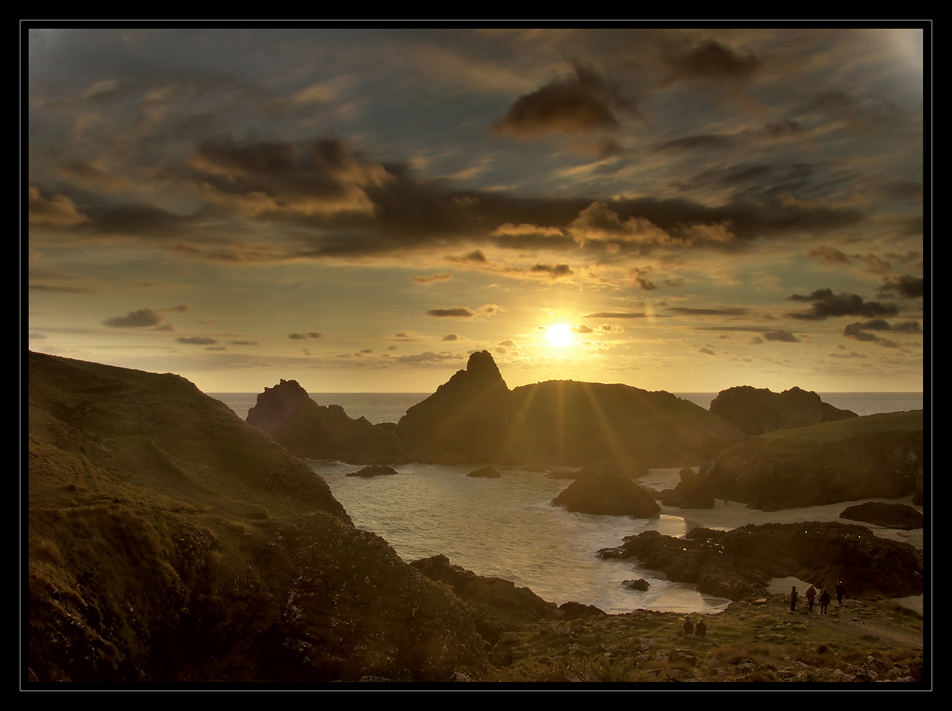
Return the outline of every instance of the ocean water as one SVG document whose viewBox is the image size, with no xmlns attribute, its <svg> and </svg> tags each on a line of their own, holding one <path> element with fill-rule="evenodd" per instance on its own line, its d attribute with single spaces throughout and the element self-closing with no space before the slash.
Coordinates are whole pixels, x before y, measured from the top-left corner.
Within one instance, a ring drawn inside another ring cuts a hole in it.
<svg viewBox="0 0 952 711">
<path fill-rule="evenodd" d="M 361 467 L 340 462 L 310 460 L 311 468 L 323 477 L 358 527 L 382 535 L 407 562 L 444 553 L 451 562 L 482 575 L 501 577 L 532 590 L 545 599 L 559 604 L 571 600 L 596 606 L 612 614 L 642 609 L 688 613 L 713 613 L 722 610 L 730 601 L 700 594 L 690 586 L 667 581 L 661 573 L 640 569 L 635 561 L 602 560 L 596 557 L 598 549 L 619 546 L 626 535 L 635 535 L 650 528 L 667 535 L 682 536 L 690 527 L 679 510 L 665 509 L 659 519 L 647 520 L 573 513 L 549 504 L 570 482 L 512 467 L 499 468 L 502 478 L 486 479 L 465 476 L 482 465 L 450 466 L 413 463 L 394 467 L 399 475 L 368 478 L 345 476 Z M 321 405 L 340 404 L 351 417 L 363 416 L 373 423 L 399 420 L 406 410 L 430 394 L 331 393 L 310 395 Z M 922 408 L 922 393 L 832 393 L 820 395 L 826 402 L 861 415 Z M 212 393 L 244 418 L 256 400 L 256 394 Z M 642 481 L 653 488 L 664 488 L 677 483 L 677 469 L 652 470 Z M 678 395 L 707 409 L 715 393 L 690 393 Z M 623 581 L 640 578 L 650 583 L 645 593 L 624 588 Z M 743 517 L 746 510 L 737 504 L 736 516 Z"/>
</svg>

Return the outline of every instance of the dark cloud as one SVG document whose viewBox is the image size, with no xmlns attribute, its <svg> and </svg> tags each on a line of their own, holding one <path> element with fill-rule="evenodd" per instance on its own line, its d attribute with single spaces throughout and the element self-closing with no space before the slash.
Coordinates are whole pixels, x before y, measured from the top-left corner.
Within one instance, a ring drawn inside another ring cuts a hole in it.
<svg viewBox="0 0 952 711">
<path fill-rule="evenodd" d="M 667 307 L 668 311 L 683 315 L 706 316 L 736 316 L 748 314 L 749 310 L 745 308 L 730 308 L 718 309 L 698 308 L 676 307 Z"/>
<path fill-rule="evenodd" d="M 584 315 L 583 318 L 600 318 L 623 319 L 642 318 L 646 317 L 646 313 L 620 312 L 598 312 L 595 313 Z"/>
<path fill-rule="evenodd" d="M 885 296 L 895 294 L 905 298 L 918 298 L 924 296 L 924 278 L 907 274 L 897 276 L 885 277 L 883 285 L 878 289 L 880 296 Z"/>
<path fill-rule="evenodd" d="M 441 340 L 445 342 L 459 341 L 459 336 L 456 334 L 448 334 L 443 336 Z"/>
<path fill-rule="evenodd" d="M 702 150 L 723 150 L 729 148 L 733 145 L 734 141 L 732 137 L 714 134 L 708 135 L 700 135 L 688 136 L 676 139 L 655 145 L 653 149 L 658 152 L 679 151 L 688 152 Z"/>
<path fill-rule="evenodd" d="M 209 337 L 194 336 L 192 337 L 180 337 L 176 339 L 176 342 L 184 344 L 195 345 L 212 345 L 217 343 L 216 339 Z"/>
<path fill-rule="evenodd" d="M 656 290 L 657 286 L 643 275 L 651 273 L 652 269 L 648 267 L 646 268 L 634 268 L 630 270 L 629 275 L 633 281 L 633 285 L 637 285 L 639 289 L 647 291 Z"/>
<path fill-rule="evenodd" d="M 877 317 L 882 316 L 895 316 L 898 312 L 897 306 L 890 304 L 885 304 L 874 301 L 865 301 L 860 295 L 845 293 L 835 294 L 829 289 L 819 289 L 806 296 L 797 294 L 791 295 L 788 299 L 795 301 L 813 301 L 811 310 L 787 314 L 791 318 L 806 320 L 823 320 L 830 317 L 851 316 Z"/>
<path fill-rule="evenodd" d="M 570 328 L 570 331 L 574 333 L 585 334 L 592 333 L 593 329 L 583 324 L 578 325 L 578 326 Z"/>
<path fill-rule="evenodd" d="M 451 280 L 453 278 L 451 274 L 447 273 L 435 273 L 427 276 L 416 276 L 412 277 L 412 281 L 416 283 L 425 285 L 447 281 Z"/>
<path fill-rule="evenodd" d="M 322 333 L 318 332 L 299 333 L 297 332 L 295 333 L 288 334 L 288 338 L 297 340 L 310 339 L 322 338 Z"/>
<path fill-rule="evenodd" d="M 106 326 L 114 328 L 154 328 L 163 325 L 163 317 L 157 312 L 150 308 L 145 308 L 137 311 L 130 312 L 125 316 L 113 317 L 101 322 Z"/>
<path fill-rule="evenodd" d="M 745 80 L 751 77 L 762 65 L 762 60 L 751 54 L 742 54 L 715 40 L 709 38 L 694 49 L 669 60 L 669 64 L 673 77 L 688 80 L 704 79 L 710 81 L 724 79 Z"/>
<path fill-rule="evenodd" d="M 437 353 L 428 351 L 423 353 L 414 355 L 407 355 L 396 358 L 397 362 L 405 364 L 416 365 L 439 363 L 450 360 L 458 360 L 463 357 L 458 354 L 446 352 Z"/>
<path fill-rule="evenodd" d="M 426 315 L 442 318 L 472 318 L 475 314 L 470 309 L 463 307 L 453 307 L 455 308 L 441 309 L 432 309 L 426 312 Z"/>
<path fill-rule="evenodd" d="M 636 113 L 633 103 L 615 86 L 592 67 L 575 61 L 573 75 L 556 79 L 534 92 L 519 97 L 509 109 L 505 117 L 494 125 L 494 130 L 501 134 L 510 133 L 520 138 L 540 138 L 554 133 L 575 134 L 614 130 L 621 126 L 617 116 L 619 112 Z"/>
<path fill-rule="evenodd" d="M 229 343 L 233 345 L 238 345 L 257 346 L 258 342 L 250 340 L 244 340 L 240 341 L 230 341 Z"/>
<path fill-rule="evenodd" d="M 530 268 L 530 272 L 537 273 L 545 273 L 554 279 L 572 275 L 573 271 L 568 264 L 546 265 L 548 264 L 535 264 Z"/>
<path fill-rule="evenodd" d="M 882 319 L 873 319 L 865 322 L 858 322 L 847 325 L 842 332 L 844 336 L 858 341 L 874 343 L 886 347 L 896 348 L 900 346 L 895 342 L 876 335 L 871 331 L 889 331 L 903 333 L 921 333 L 918 321 L 906 321 L 893 325 Z"/>
<path fill-rule="evenodd" d="M 778 330 L 774 331 L 763 332 L 763 336 L 765 340 L 777 342 L 800 342 L 800 340 L 791 332 L 784 330 Z"/>
<path fill-rule="evenodd" d="M 816 258 L 828 264 L 840 264 L 850 262 L 849 257 L 841 251 L 835 248 L 824 245 L 817 248 L 809 250 L 806 256 L 812 258 Z"/>
</svg>

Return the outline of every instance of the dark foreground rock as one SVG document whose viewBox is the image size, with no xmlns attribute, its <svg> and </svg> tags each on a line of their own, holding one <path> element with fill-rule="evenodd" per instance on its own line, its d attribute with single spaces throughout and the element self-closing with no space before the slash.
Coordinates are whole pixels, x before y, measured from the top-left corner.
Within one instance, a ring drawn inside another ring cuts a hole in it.
<svg viewBox="0 0 952 711">
<path fill-rule="evenodd" d="M 664 536 L 656 531 L 648 531 L 626 539 L 622 546 L 598 551 L 601 558 L 637 558 L 643 566 L 663 572 L 672 581 L 696 584 L 700 592 L 736 600 L 764 595 L 772 578 L 796 577 L 832 591 L 839 580 L 845 580 L 852 596 L 860 598 L 899 597 L 923 594 L 922 553 L 909 545 L 876 537 L 865 527 L 835 522 L 812 523 L 751 525 L 725 532 L 696 528 L 683 538 Z"/>
<path fill-rule="evenodd" d="M 649 494 L 629 479 L 609 474 L 602 474 L 579 479 L 570 485 L 552 501 L 552 505 L 565 507 L 570 511 L 600 515 L 630 516 L 638 518 L 651 518 L 660 514 L 660 507 Z"/>
<path fill-rule="evenodd" d="M 856 417 L 856 413 L 836 408 L 822 401 L 816 393 L 795 387 L 777 394 L 767 389 L 758 389 L 748 386 L 740 386 L 721 391 L 711 403 L 710 408 L 711 413 L 733 424 L 747 434 L 753 436 L 782 429 L 806 426 Z"/>
<path fill-rule="evenodd" d="M 339 405 L 320 406 L 295 380 L 281 380 L 279 384 L 258 394 L 256 405 L 248 411 L 247 423 L 267 433 L 296 456 L 314 459 L 334 459 L 356 464 L 376 464 L 407 462 L 406 448 L 389 426 L 374 425 L 364 418 L 351 419 Z"/>
<path fill-rule="evenodd" d="M 354 681 L 369 675 L 396 680 L 439 681 L 480 674 L 488 664 L 484 640 L 476 630 L 476 613 L 456 595 L 403 562 L 382 538 L 356 528 L 321 478 L 278 443 L 178 376 L 151 374 L 31 353 L 29 359 L 28 578 L 25 601 L 29 678 L 41 682 L 291 682 Z"/>
<path fill-rule="evenodd" d="M 840 518 L 868 523 L 884 527 L 908 530 L 922 528 L 924 519 L 922 513 L 910 506 L 902 504 L 893 504 L 878 502 L 866 502 L 866 503 L 848 507 L 840 514 Z"/>
<path fill-rule="evenodd" d="M 772 510 L 819 505 L 873 498 L 894 499 L 913 494 L 921 483 L 923 460 L 923 415 L 921 411 L 889 413 L 854 418 L 812 426 L 778 431 L 758 436 L 724 451 L 700 468 L 715 496 L 746 503 L 753 508 Z"/>
<path fill-rule="evenodd" d="M 700 508 L 714 508 L 714 496 L 707 477 L 688 467 L 683 467 L 679 473 L 680 480 L 678 485 L 673 489 L 662 492 L 662 503 L 667 506 L 672 506 L 685 509 Z"/>
</svg>

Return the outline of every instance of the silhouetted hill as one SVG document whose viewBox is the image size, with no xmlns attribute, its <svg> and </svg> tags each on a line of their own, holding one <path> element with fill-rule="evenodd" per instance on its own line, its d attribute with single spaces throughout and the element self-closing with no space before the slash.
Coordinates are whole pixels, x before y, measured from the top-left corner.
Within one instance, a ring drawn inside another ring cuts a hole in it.
<svg viewBox="0 0 952 711">
<path fill-rule="evenodd" d="M 856 413 L 836 408 L 826 403 L 814 392 L 794 387 L 781 393 L 775 393 L 767 389 L 758 389 L 748 386 L 740 386 L 721 391 L 711 403 L 710 412 L 733 424 L 747 434 L 753 436 L 781 429 L 805 426 L 856 417 Z"/>
<path fill-rule="evenodd" d="M 296 381 L 281 380 L 280 383 L 258 395 L 256 405 L 249 410 L 247 422 L 269 434 L 296 456 L 315 459 L 332 459 L 358 464 L 379 464 L 407 461 L 406 450 L 398 437 L 389 429 L 374 425 L 364 418 L 351 419 L 339 405 L 322 406 L 315 402 Z"/>
<path fill-rule="evenodd" d="M 888 413 L 852 418 L 810 426 L 779 430 L 756 437 L 728 449 L 703 466 L 700 473 L 706 477 L 715 496 L 747 503 L 752 508 L 771 510 L 800 507 L 872 498 L 897 498 L 915 493 L 918 486 L 921 492 L 921 474 L 923 467 L 923 410 L 910 412 Z"/>
<path fill-rule="evenodd" d="M 395 680 L 450 680 L 458 673 L 477 674 L 488 665 L 483 639 L 475 632 L 475 612 L 441 584 L 435 584 L 403 561 L 381 537 L 355 528 L 322 479 L 278 443 L 179 376 L 151 374 L 33 353 L 29 354 L 28 645 L 30 679 L 46 682 L 279 681 L 308 682 L 357 680 L 370 674 Z"/>
<path fill-rule="evenodd" d="M 607 460 L 644 467 L 695 464 L 721 450 L 746 438 L 740 431 L 696 405 L 665 392 L 650 392 L 624 385 L 552 381 L 508 389 L 490 354 L 484 351 L 472 354 L 466 371 L 459 371 L 430 397 L 411 408 L 397 426 L 412 458 L 446 463 L 493 462 L 516 464 L 581 466 Z"/>
</svg>

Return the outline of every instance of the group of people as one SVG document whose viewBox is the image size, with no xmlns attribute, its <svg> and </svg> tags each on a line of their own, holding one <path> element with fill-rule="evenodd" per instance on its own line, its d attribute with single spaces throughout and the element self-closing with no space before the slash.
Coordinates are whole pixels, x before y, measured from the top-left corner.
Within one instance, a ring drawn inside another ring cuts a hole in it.
<svg viewBox="0 0 952 711">
<path fill-rule="evenodd" d="M 696 624 L 692 624 L 690 617 L 686 616 L 683 625 L 683 634 L 686 635 L 694 634 L 701 637 L 706 636 L 706 626 L 702 618 L 699 618 Z"/>
<path fill-rule="evenodd" d="M 818 597 L 816 588 L 811 584 L 805 594 L 808 605 L 808 611 L 812 612 L 815 600 L 819 602 L 821 614 L 827 614 L 828 605 L 831 601 L 831 597 L 829 593 L 825 588 L 821 588 L 820 592 Z M 835 592 L 838 604 L 842 605 L 842 599 L 845 594 L 845 586 L 842 580 L 835 586 Z M 797 600 L 799 596 L 796 587 L 793 586 L 790 595 L 791 612 L 796 611 Z"/>
</svg>

